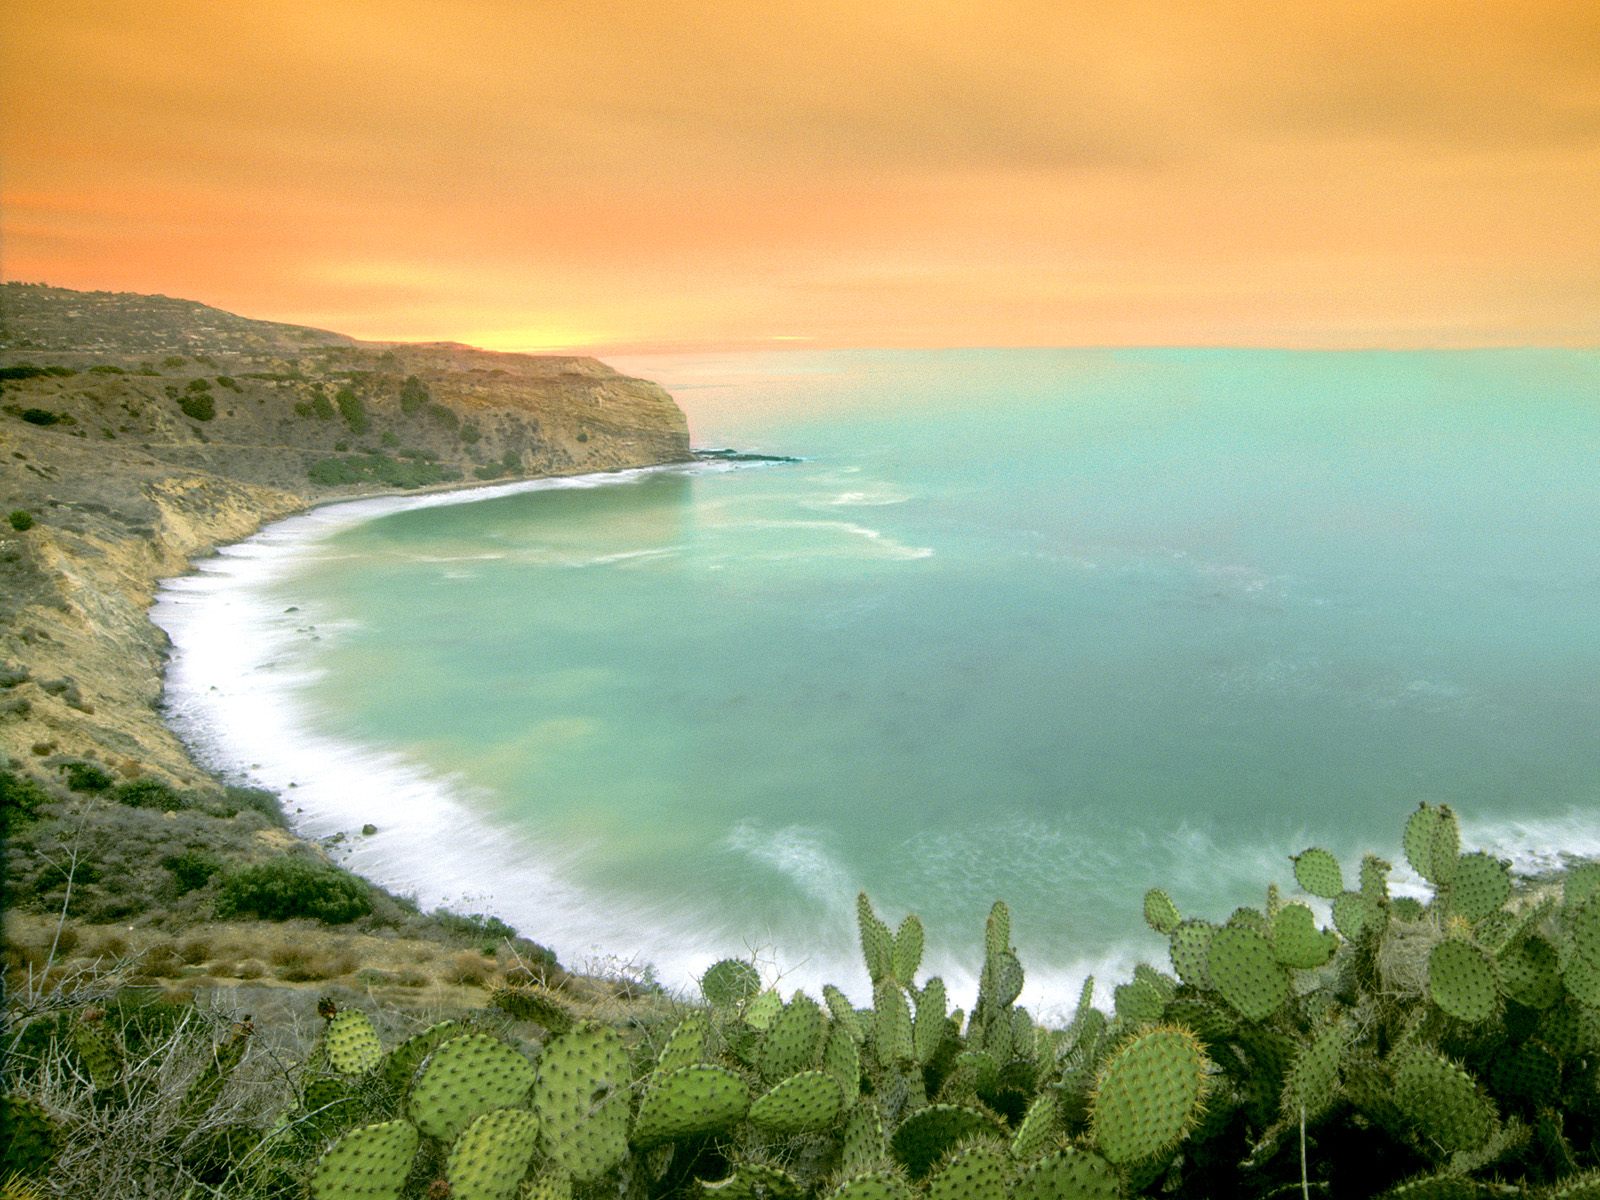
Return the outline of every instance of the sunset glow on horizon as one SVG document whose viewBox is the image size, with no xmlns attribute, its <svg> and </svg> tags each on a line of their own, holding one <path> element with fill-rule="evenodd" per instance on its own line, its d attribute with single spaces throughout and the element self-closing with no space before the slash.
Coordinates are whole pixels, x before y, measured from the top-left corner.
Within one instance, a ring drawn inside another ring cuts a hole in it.
<svg viewBox="0 0 1600 1200">
<path fill-rule="evenodd" d="M 0 266 L 6 279 L 187 297 L 240 313 L 384 340 L 453 340 L 503 350 L 665 351 L 810 346 L 1215 345 L 1361 347 L 1600 344 L 1600 7 L 1588 0 L 1299 4 L 856 2 L 511 3 L 506 0 L 240 4 L 22 0 L 10 7 L 0 54 Z"/>
</svg>

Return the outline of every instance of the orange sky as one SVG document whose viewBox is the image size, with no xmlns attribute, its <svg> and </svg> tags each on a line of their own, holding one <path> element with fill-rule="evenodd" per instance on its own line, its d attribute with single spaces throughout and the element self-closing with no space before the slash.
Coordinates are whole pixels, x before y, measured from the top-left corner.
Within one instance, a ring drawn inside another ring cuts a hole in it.
<svg viewBox="0 0 1600 1200">
<path fill-rule="evenodd" d="M 0 33 L 0 228 L 5 278 L 186 296 L 249 315 L 321 325 L 368 338 L 455 339 L 502 349 L 1127 344 L 1373 345 L 1600 344 L 1600 5 L 1593 0 L 1186 3 L 903 0 L 340 0 L 11 0 Z"/>
</svg>

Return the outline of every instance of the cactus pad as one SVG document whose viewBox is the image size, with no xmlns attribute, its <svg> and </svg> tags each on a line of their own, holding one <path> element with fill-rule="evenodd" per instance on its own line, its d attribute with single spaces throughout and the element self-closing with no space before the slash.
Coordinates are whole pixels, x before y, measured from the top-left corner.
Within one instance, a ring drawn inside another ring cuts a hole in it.
<svg viewBox="0 0 1600 1200">
<path fill-rule="evenodd" d="M 1017 956 L 1009 951 L 1003 951 L 988 961 L 984 969 L 981 988 L 990 1003 L 1000 1008 L 1013 1004 L 1023 990 L 1025 979 L 1023 967 Z"/>
<path fill-rule="evenodd" d="M 985 957 L 990 960 L 1011 949 L 1011 925 L 1009 907 L 1002 901 L 997 900 L 992 906 L 986 920 L 985 933 Z"/>
<path fill-rule="evenodd" d="M 576 1019 L 569 1008 L 549 989 L 535 985 L 508 985 L 495 989 L 490 1002 L 517 1019 L 537 1024 L 552 1034 L 560 1034 L 571 1028 Z"/>
<path fill-rule="evenodd" d="M 861 1072 L 860 1048 L 841 1025 L 834 1023 L 830 1028 L 825 1042 L 822 1067 L 839 1082 L 847 1102 L 852 1102 L 860 1090 Z"/>
<path fill-rule="evenodd" d="M 1490 1078 L 1497 1093 L 1523 1099 L 1538 1105 L 1555 1107 L 1560 1104 L 1558 1092 L 1561 1078 L 1561 1063 L 1552 1051 L 1534 1040 L 1517 1047 L 1503 1046 L 1491 1065 Z"/>
<path fill-rule="evenodd" d="M 1157 933 L 1170 936 L 1182 921 L 1181 914 L 1168 894 L 1160 888 L 1152 888 L 1146 892 L 1143 903 L 1143 916 L 1148 926 Z"/>
<path fill-rule="evenodd" d="M 1369 853 L 1363 856 L 1359 870 L 1359 892 L 1372 903 L 1379 904 L 1388 899 L 1388 875 L 1392 868 L 1390 862 Z"/>
<path fill-rule="evenodd" d="M 874 912 L 867 894 L 863 891 L 857 895 L 857 914 L 860 943 L 870 981 L 875 984 L 894 975 L 894 937 L 887 926 Z"/>
<path fill-rule="evenodd" d="M 402 1088 L 409 1084 L 419 1065 L 435 1047 L 465 1031 L 458 1021 L 449 1020 L 439 1022 L 421 1031 L 402 1042 L 392 1050 L 383 1063 L 382 1076 L 391 1087 Z"/>
<path fill-rule="evenodd" d="M 97 1089 L 113 1088 L 122 1075 L 122 1057 L 116 1044 L 102 1020 L 89 1020 L 82 1016 L 72 1024 L 71 1038 L 72 1045 L 92 1084 Z"/>
<path fill-rule="evenodd" d="M 1186 1028 L 1169 1025 L 1136 1035 L 1110 1056 L 1100 1072 L 1091 1101 L 1093 1136 L 1097 1148 L 1111 1163 L 1124 1164 L 1146 1158 L 1176 1144 L 1200 1114 L 1204 1090 L 1206 1062 L 1201 1044 Z"/>
<path fill-rule="evenodd" d="M 527 1060 L 512 1047 L 487 1034 L 469 1033 L 444 1042 L 433 1051 L 413 1084 L 408 1101 L 408 1113 L 422 1133 L 447 1141 L 453 1140 L 478 1114 L 494 1109 L 514 1106 L 525 1099 L 535 1074 Z"/>
<path fill-rule="evenodd" d="M 508 1108 L 482 1114 L 458 1137 L 449 1154 L 445 1174 L 450 1186 L 451 1200 L 511 1200 L 538 1146 L 538 1122 L 534 1114 L 525 1110 Z"/>
<path fill-rule="evenodd" d="M 1296 880 L 1304 890 L 1314 895 L 1331 900 L 1344 890 L 1342 872 L 1336 857 L 1326 850 L 1311 847 L 1292 859 Z"/>
<path fill-rule="evenodd" d="M 1461 1175 L 1450 1173 L 1440 1173 L 1412 1178 L 1383 1193 L 1381 1200 L 1478 1200 L 1485 1193 L 1477 1182 Z"/>
<path fill-rule="evenodd" d="M 1409 818 L 1403 835 L 1403 846 L 1408 862 L 1422 878 L 1435 885 L 1451 883 L 1456 868 L 1459 852 L 1459 828 L 1454 814 L 1448 805 L 1433 806 L 1423 803 Z"/>
<path fill-rule="evenodd" d="M 910 986 L 921 964 L 924 949 L 925 933 L 921 919 L 914 914 L 909 914 L 904 918 L 893 940 L 892 955 L 892 968 L 894 978 L 903 985 Z"/>
<path fill-rule="evenodd" d="M 769 989 L 759 993 L 749 1000 L 744 1009 L 743 1018 L 745 1024 L 754 1029 L 763 1031 L 769 1028 L 785 1008 L 782 999 L 776 991 Z"/>
<path fill-rule="evenodd" d="M 715 1008 L 734 1007 L 748 1000 L 761 990 L 761 978 L 753 964 L 742 960 L 724 959 L 712 965 L 700 978 L 700 988 L 707 1002 Z"/>
<path fill-rule="evenodd" d="M 643 1147 L 730 1127 L 744 1116 L 750 1105 L 749 1089 L 738 1075 L 718 1066 L 697 1064 L 677 1068 L 653 1077 L 642 1099 L 634 1131 L 634 1142 Z"/>
<path fill-rule="evenodd" d="M 692 1012 L 684 1017 L 674 1029 L 657 1057 L 655 1070 L 660 1074 L 702 1061 L 705 1055 L 706 1041 L 709 1031 L 709 1023 L 704 1013 Z"/>
<path fill-rule="evenodd" d="M 846 1180 L 829 1195 L 829 1200 L 913 1200 L 913 1192 L 902 1177 L 895 1172 L 879 1170 L 865 1173 Z"/>
<path fill-rule="evenodd" d="M 627 1052 L 615 1030 L 584 1021 L 546 1045 L 533 1086 L 534 1105 L 539 1114 L 541 1143 L 555 1165 L 579 1183 L 592 1182 L 610 1170 L 627 1155 L 630 1066 Z"/>
<path fill-rule="evenodd" d="M 926 1194 L 929 1200 L 1007 1200 L 1006 1183 L 1009 1167 L 1004 1155 L 992 1146 L 978 1144 L 955 1151 L 930 1177 Z"/>
<path fill-rule="evenodd" d="M 1381 905 L 1363 893 L 1347 891 L 1334 898 L 1332 913 L 1335 927 L 1348 941 L 1357 941 L 1364 933 L 1374 931 L 1380 926 L 1384 911 Z M 1397 912 L 1400 901 L 1395 901 L 1394 905 Z"/>
<path fill-rule="evenodd" d="M 1507 865 L 1482 851 L 1459 856 L 1450 885 L 1450 912 L 1475 924 L 1500 910 L 1511 894 L 1511 878 Z"/>
<path fill-rule="evenodd" d="M 1022 1161 L 1038 1157 L 1053 1143 L 1061 1125 L 1059 1104 L 1056 1093 L 1044 1090 L 1035 1099 L 1013 1137 L 1010 1148 L 1012 1156 Z"/>
<path fill-rule="evenodd" d="M 1494 1132 L 1495 1116 L 1493 1108 L 1478 1092 L 1471 1077 L 1459 1067 L 1435 1052 L 1418 1046 L 1403 1052 L 1394 1073 L 1394 1100 L 1403 1114 L 1414 1123 L 1422 1137 L 1448 1151 L 1473 1149 L 1483 1144 Z"/>
<path fill-rule="evenodd" d="M 815 1067 L 820 1060 L 825 1032 L 825 1018 L 819 1006 L 804 993 L 797 993 L 776 1017 L 767 1030 L 758 1050 L 756 1063 L 763 1077 L 769 1081 L 779 1080 Z"/>
<path fill-rule="evenodd" d="M 1115 1012 L 1118 1018 L 1131 1023 L 1145 1023 L 1159 1021 L 1163 1014 L 1167 1000 L 1162 991 L 1146 980 L 1135 978 L 1127 983 L 1115 986 L 1113 993 Z"/>
<path fill-rule="evenodd" d="M 851 1039 L 859 1045 L 865 1041 L 865 1031 L 859 1016 L 846 996 L 836 986 L 826 983 L 823 987 L 824 998 L 835 1028 L 842 1028 Z"/>
<path fill-rule="evenodd" d="M 1475 1024 L 1488 1020 L 1498 1009 L 1498 985 L 1493 962 L 1483 951 L 1467 941 L 1452 938 L 1438 943 L 1430 953 L 1428 965 L 1428 986 L 1430 997 L 1441 1010 L 1461 1021 Z"/>
<path fill-rule="evenodd" d="M 1279 962 L 1291 968 L 1312 969 L 1323 966 L 1331 959 L 1337 948 L 1338 940 L 1334 933 L 1316 928 L 1315 917 L 1310 908 L 1300 902 L 1282 906 L 1271 920 L 1270 938 L 1274 954 Z"/>
<path fill-rule="evenodd" d="M 406 1121 L 397 1120 L 351 1130 L 320 1158 L 311 1176 L 310 1189 L 315 1200 L 398 1200 L 407 1177 L 419 1142 L 418 1131 Z"/>
<path fill-rule="evenodd" d="M 345 1009 L 335 1014 L 328 1024 L 324 1036 L 324 1050 L 330 1067 L 341 1074 L 350 1075 L 364 1074 L 378 1064 L 382 1057 L 381 1043 L 370 1019 L 362 1012 L 352 1009 Z"/>
<path fill-rule="evenodd" d="M 1561 998 L 1562 988 L 1558 957 L 1554 946 L 1541 936 L 1533 935 L 1514 942 L 1499 954 L 1498 961 L 1501 984 L 1506 994 L 1518 1003 L 1533 1009 L 1547 1009 Z"/>
<path fill-rule="evenodd" d="M 1336 1097 L 1341 1057 L 1349 1040 L 1349 1029 L 1342 1024 L 1327 1026 L 1300 1048 L 1284 1078 L 1284 1085 L 1280 1105 L 1280 1115 L 1284 1120 L 1297 1121 L 1303 1116 L 1308 1121 L 1313 1120 L 1326 1111 Z"/>
<path fill-rule="evenodd" d="M 848 1174 L 856 1174 L 879 1169 L 887 1164 L 888 1152 L 878 1111 L 872 1103 L 862 1100 L 851 1107 L 845 1117 L 842 1139 L 841 1158 L 841 1169 Z"/>
<path fill-rule="evenodd" d="M 1182 922 L 1173 932 L 1170 939 L 1170 955 L 1174 971 L 1183 982 L 1193 987 L 1209 990 L 1213 984 L 1207 969 L 1207 957 L 1211 940 L 1217 927 L 1201 919 L 1191 919 Z"/>
<path fill-rule="evenodd" d="M 913 1051 L 916 1062 L 925 1066 L 932 1061 L 944 1039 L 947 1027 L 947 996 L 943 981 L 936 977 L 930 980 L 918 995 L 913 1026 Z"/>
<path fill-rule="evenodd" d="M 766 1133 L 780 1135 L 818 1131 L 826 1128 L 835 1120 L 843 1106 L 843 1095 L 838 1081 L 825 1071 L 807 1071 L 785 1079 L 751 1105 L 748 1114 L 749 1122 Z"/>
<path fill-rule="evenodd" d="M 1116 1170 L 1100 1155 L 1073 1147 L 1067 1147 L 1033 1164 L 1018 1180 L 1012 1192 L 1012 1200 L 1118 1200 L 1122 1193 Z"/>
<path fill-rule="evenodd" d="M 884 1068 L 891 1068 L 898 1063 L 912 1061 L 914 1056 L 913 1023 L 904 992 L 894 982 L 884 981 L 875 987 L 875 1014 L 873 1034 L 879 1062 Z"/>
<path fill-rule="evenodd" d="M 896 1160 L 903 1164 L 914 1179 L 920 1179 L 947 1153 L 960 1143 L 977 1136 L 992 1138 L 998 1142 L 1005 1132 L 992 1116 L 976 1108 L 945 1104 L 935 1104 L 917 1110 L 902 1121 L 890 1140 L 890 1149 Z"/>
<path fill-rule="evenodd" d="M 1241 926 L 1228 926 L 1218 931 L 1211 940 L 1207 955 L 1207 970 L 1213 985 L 1234 1008 L 1249 1020 L 1261 1020 L 1275 1011 L 1289 996 L 1289 978 L 1287 972 L 1279 963 L 1267 938 L 1252 929 Z"/>
</svg>

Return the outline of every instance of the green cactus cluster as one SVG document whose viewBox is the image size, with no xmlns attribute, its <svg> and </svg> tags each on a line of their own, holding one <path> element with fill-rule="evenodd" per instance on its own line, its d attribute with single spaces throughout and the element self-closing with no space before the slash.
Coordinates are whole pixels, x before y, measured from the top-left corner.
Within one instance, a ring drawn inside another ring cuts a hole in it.
<svg viewBox="0 0 1600 1200">
<path fill-rule="evenodd" d="M 864 974 L 845 989 L 781 995 L 751 962 L 722 960 L 700 977 L 704 1002 L 619 1028 L 583 1019 L 568 995 L 526 984 L 497 991 L 490 1015 L 428 1027 L 385 1052 L 370 1017 L 330 1007 L 293 1104 L 266 1133 L 222 1127 L 205 1135 L 231 1170 L 221 1184 L 271 1177 L 283 1195 L 329 1200 L 565 1200 L 715 1198 L 726 1200 L 1062 1200 L 1213 1196 L 1600 1197 L 1600 866 L 1571 869 L 1562 888 L 1518 888 L 1504 862 L 1463 848 L 1450 808 L 1423 804 L 1404 825 L 1405 876 L 1371 853 L 1350 866 L 1315 846 L 1286 861 L 1301 897 L 1268 886 L 1263 902 L 1216 919 L 1188 914 L 1162 889 L 1146 894 L 1142 915 L 1167 948 L 1163 964 L 1140 964 L 1099 1009 L 1091 979 L 1064 1028 L 1044 1028 L 1021 1003 L 1026 979 L 1006 905 L 995 903 L 983 927 L 972 1010 L 954 1009 L 944 981 L 922 975 L 926 935 L 917 917 L 886 922 L 863 893 L 855 906 Z M 74 1064 L 99 1103 L 126 1085 L 134 1068 L 112 1032 L 90 1018 L 62 1027 Z M 40 1173 L 72 1134 L 37 1103 L 5 1098 L 5 1166 Z M 177 1106 L 183 1129 L 211 1111 L 250 1037 L 245 1024 L 224 1036 Z"/>
</svg>

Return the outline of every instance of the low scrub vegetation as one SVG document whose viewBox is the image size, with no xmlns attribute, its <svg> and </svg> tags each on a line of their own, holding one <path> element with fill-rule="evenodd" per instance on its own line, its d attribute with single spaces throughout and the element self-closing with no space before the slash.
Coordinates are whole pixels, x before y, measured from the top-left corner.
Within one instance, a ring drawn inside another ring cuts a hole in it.
<svg viewBox="0 0 1600 1200">
<path fill-rule="evenodd" d="M 303 917 L 331 924 L 346 924 L 372 911 L 368 886 L 361 879 L 334 867 L 297 858 L 283 858 L 241 870 L 225 878 L 217 899 L 217 915 L 222 918 L 249 916 L 273 921 Z"/>
<path fill-rule="evenodd" d="M 429 462 L 397 459 L 380 452 L 317 460 L 308 469 L 308 475 L 313 482 L 326 486 L 372 483 L 406 489 L 459 480 L 462 473 L 456 469 Z"/>
</svg>

